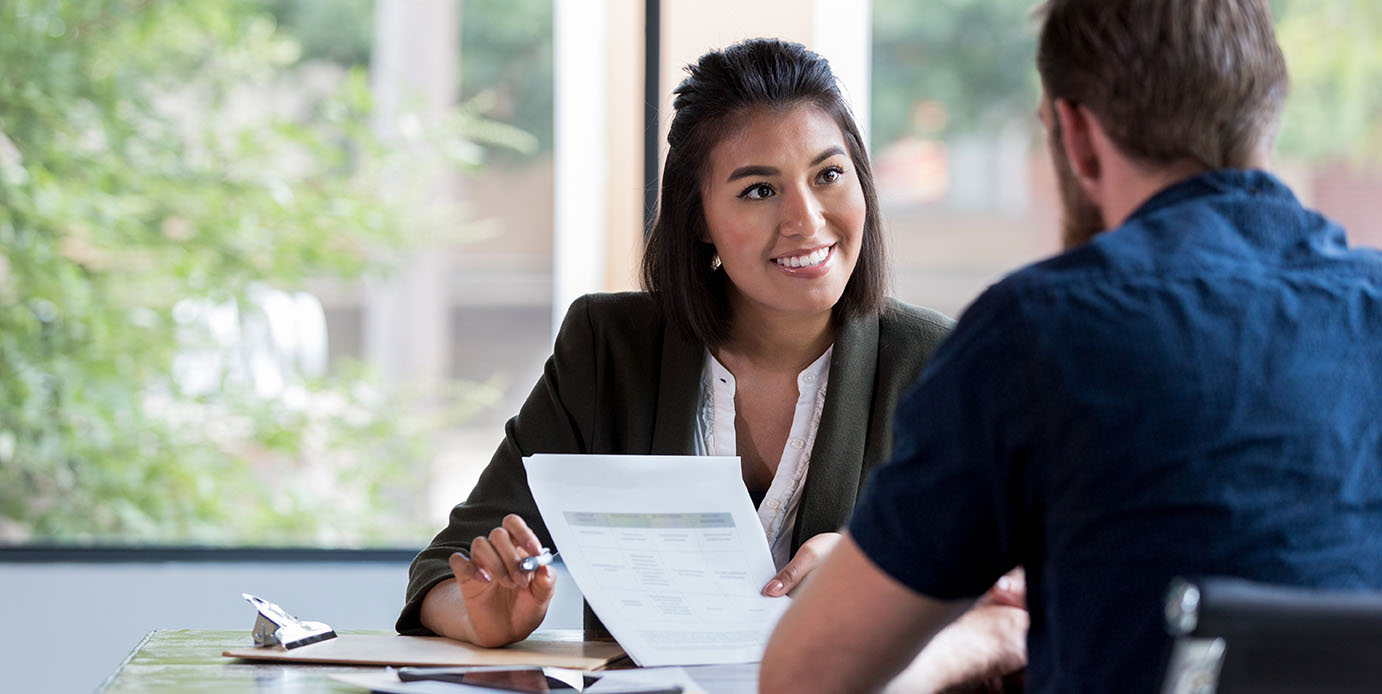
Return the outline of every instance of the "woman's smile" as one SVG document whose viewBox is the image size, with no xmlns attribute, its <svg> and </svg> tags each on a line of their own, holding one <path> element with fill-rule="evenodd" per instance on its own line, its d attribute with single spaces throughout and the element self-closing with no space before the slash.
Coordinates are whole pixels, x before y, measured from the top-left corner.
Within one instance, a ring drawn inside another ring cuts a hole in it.
<svg viewBox="0 0 1382 694">
<path fill-rule="evenodd" d="M 812 278 L 821 276 L 829 271 L 829 264 L 833 257 L 835 243 L 802 252 L 796 251 L 773 258 L 772 262 L 781 270 L 791 276 L 797 277 Z"/>
</svg>

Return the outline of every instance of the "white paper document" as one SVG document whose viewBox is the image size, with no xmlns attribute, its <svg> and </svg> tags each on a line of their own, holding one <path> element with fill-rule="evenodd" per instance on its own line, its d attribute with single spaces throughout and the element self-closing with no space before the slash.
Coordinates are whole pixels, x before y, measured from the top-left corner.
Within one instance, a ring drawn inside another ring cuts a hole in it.
<svg viewBox="0 0 1382 694">
<path fill-rule="evenodd" d="M 640 666 L 685 665 L 754 662 L 760 660 L 771 630 L 789 603 L 787 597 L 767 598 L 760 590 L 776 574 L 765 534 L 742 481 L 738 457 L 668 456 L 535 455 L 524 460 L 531 492 L 564 562 L 591 607 L 629 655 Z"/>
<path fill-rule="evenodd" d="M 593 694 L 647 694 L 654 691 L 665 691 L 679 687 L 682 694 L 706 694 L 706 690 L 698 685 L 683 668 L 665 668 L 614 670 L 593 675 L 579 670 L 546 667 L 541 669 L 542 674 L 550 680 L 557 680 L 570 688 L 557 691 L 586 692 Z M 331 674 L 331 679 L 365 690 L 390 694 L 494 694 L 501 689 L 491 686 L 427 680 L 401 681 L 397 669 L 387 668 L 372 672 Z M 469 668 L 462 667 L 414 668 L 421 671 L 431 670 L 454 673 L 460 670 L 503 670 L 506 666 Z M 599 677 L 592 684 L 586 685 L 587 677 Z M 521 691 L 538 691 L 524 687 Z M 740 689 L 746 693 L 753 689 Z"/>
<path fill-rule="evenodd" d="M 672 685 L 681 687 L 681 694 L 707 694 L 707 690 L 700 686 L 682 667 L 661 667 L 657 668 L 638 668 L 618 670 L 610 670 L 602 672 L 599 680 L 584 689 L 587 694 L 615 694 L 621 690 L 627 690 L 635 687 L 652 688 Z"/>
</svg>

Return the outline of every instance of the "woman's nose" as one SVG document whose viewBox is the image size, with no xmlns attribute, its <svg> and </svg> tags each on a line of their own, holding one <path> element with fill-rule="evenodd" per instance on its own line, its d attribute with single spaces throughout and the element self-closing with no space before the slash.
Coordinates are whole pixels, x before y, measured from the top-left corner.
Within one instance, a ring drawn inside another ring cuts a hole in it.
<svg viewBox="0 0 1382 694">
<path fill-rule="evenodd" d="M 809 187 L 801 186 L 788 190 L 782 197 L 780 209 L 779 232 L 784 235 L 798 235 L 809 236 L 822 228 L 824 222 L 821 202 Z"/>
</svg>

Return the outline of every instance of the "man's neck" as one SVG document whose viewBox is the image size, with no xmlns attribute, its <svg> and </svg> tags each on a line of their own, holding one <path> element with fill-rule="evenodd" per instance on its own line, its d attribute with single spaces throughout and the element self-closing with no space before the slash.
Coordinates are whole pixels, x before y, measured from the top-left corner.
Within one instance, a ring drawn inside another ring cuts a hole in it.
<svg viewBox="0 0 1382 694">
<path fill-rule="evenodd" d="M 1099 206 L 1108 230 L 1122 225 L 1145 202 L 1158 193 L 1175 184 L 1209 171 L 1203 165 L 1189 160 L 1184 160 L 1165 165 L 1149 165 L 1124 158 L 1113 173 L 1119 178 L 1108 187 L 1110 192 L 1104 205 Z M 1271 162 L 1269 144 L 1264 144 L 1242 168 L 1247 169 L 1268 170 Z"/>
<path fill-rule="evenodd" d="M 1153 167 L 1127 161 L 1126 166 L 1112 168 L 1109 173 L 1113 176 L 1107 189 L 1108 193 L 1100 207 L 1101 212 L 1107 229 L 1113 229 L 1123 225 L 1135 211 L 1156 194 L 1175 184 L 1205 172 L 1205 168 L 1200 164 L 1187 161 Z"/>
</svg>

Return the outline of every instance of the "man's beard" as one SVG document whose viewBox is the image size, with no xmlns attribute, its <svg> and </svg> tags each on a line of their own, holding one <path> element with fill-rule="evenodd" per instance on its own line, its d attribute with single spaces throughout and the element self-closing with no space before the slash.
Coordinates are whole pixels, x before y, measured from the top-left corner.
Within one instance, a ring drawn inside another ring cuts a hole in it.
<svg viewBox="0 0 1382 694">
<path fill-rule="evenodd" d="M 1057 121 L 1050 129 L 1049 147 L 1056 174 L 1062 205 L 1062 242 L 1064 249 L 1068 250 L 1084 244 L 1105 229 L 1101 211 L 1090 199 L 1078 182 L 1072 170 L 1061 141 L 1061 132 Z"/>
</svg>

